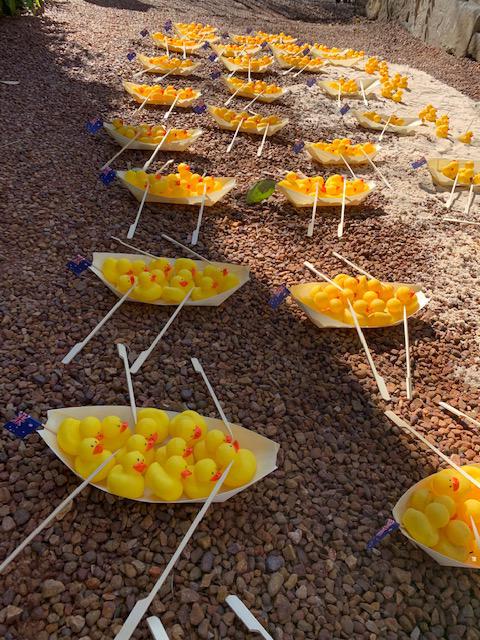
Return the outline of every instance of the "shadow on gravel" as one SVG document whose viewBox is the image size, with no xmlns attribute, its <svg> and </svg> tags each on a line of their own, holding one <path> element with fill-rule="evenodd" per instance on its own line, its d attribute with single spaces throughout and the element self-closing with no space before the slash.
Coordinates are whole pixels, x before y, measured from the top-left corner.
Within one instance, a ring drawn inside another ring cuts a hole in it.
<svg viewBox="0 0 480 640">
<path fill-rule="evenodd" d="M 131 11 L 137 11 L 144 12 L 148 11 L 152 9 L 152 5 L 144 3 L 139 0 L 85 0 L 87 3 L 109 8 L 116 9 Z"/>
</svg>

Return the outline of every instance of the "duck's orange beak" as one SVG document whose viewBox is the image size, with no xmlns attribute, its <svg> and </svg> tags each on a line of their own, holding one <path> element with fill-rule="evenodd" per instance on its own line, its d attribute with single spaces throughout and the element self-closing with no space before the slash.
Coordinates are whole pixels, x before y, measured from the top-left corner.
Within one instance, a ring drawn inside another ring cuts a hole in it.
<svg viewBox="0 0 480 640">
<path fill-rule="evenodd" d="M 186 478 L 192 475 L 192 471 L 188 470 L 190 469 L 186 469 L 181 472 L 181 477 L 185 479 Z"/>
<path fill-rule="evenodd" d="M 139 462 L 134 465 L 133 464 L 133 469 L 139 473 L 142 474 L 145 470 L 147 466 L 144 462 Z"/>
<path fill-rule="evenodd" d="M 147 446 L 146 444 L 145 450 L 148 451 L 154 447 L 155 442 L 152 437 L 147 440 Z"/>
<path fill-rule="evenodd" d="M 193 433 L 193 437 L 194 439 L 198 439 L 201 437 L 202 433 L 202 431 L 200 427 L 196 425 Z"/>
<path fill-rule="evenodd" d="M 238 452 L 240 448 L 239 442 L 236 440 L 232 443 L 234 448 L 237 453 L 238 453 Z"/>
<path fill-rule="evenodd" d="M 186 448 L 185 449 L 183 455 L 184 458 L 187 458 L 193 454 L 193 447 L 188 447 Z"/>
<path fill-rule="evenodd" d="M 220 478 L 222 474 L 223 473 L 219 470 L 212 476 L 211 481 L 214 482 L 218 481 Z"/>
<path fill-rule="evenodd" d="M 225 438 L 225 442 L 229 444 L 232 443 L 232 437 L 230 435 L 226 435 Z"/>
<path fill-rule="evenodd" d="M 120 425 L 120 433 L 123 433 L 128 427 L 128 423 L 126 422 L 122 422 Z"/>
<path fill-rule="evenodd" d="M 96 455 L 100 454 L 103 452 L 104 448 L 102 444 L 100 443 L 99 443 L 94 447 L 93 452 L 93 454 Z"/>
<path fill-rule="evenodd" d="M 158 433 L 156 432 L 152 434 L 148 439 L 154 443 L 158 440 Z"/>
<path fill-rule="evenodd" d="M 460 483 L 459 482 L 458 478 L 454 477 L 452 477 L 452 488 L 455 493 L 459 488 Z"/>
<path fill-rule="evenodd" d="M 95 438 L 100 441 L 104 439 L 104 434 L 100 432 L 96 434 Z"/>
</svg>

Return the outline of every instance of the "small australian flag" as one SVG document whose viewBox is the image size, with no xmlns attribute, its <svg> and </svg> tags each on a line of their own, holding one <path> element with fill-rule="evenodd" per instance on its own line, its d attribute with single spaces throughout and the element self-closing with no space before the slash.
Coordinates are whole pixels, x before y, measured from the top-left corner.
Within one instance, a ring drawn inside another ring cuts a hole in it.
<svg viewBox="0 0 480 640">
<path fill-rule="evenodd" d="M 142 37 L 146 37 L 148 34 L 149 33 L 147 29 L 143 29 L 140 33 L 140 34 Z"/>
<path fill-rule="evenodd" d="M 204 114 L 206 112 L 207 108 L 206 104 L 201 102 L 195 106 L 192 109 L 195 114 L 200 115 Z"/>
<path fill-rule="evenodd" d="M 101 171 L 100 176 L 99 176 L 104 185 L 108 185 L 115 179 L 116 173 L 115 171 L 108 166 Z"/>
<path fill-rule="evenodd" d="M 303 150 L 304 146 L 305 146 L 303 141 L 298 141 L 293 145 L 293 149 L 294 153 L 299 153 Z"/>
<path fill-rule="evenodd" d="M 278 288 L 276 289 L 273 295 L 270 299 L 268 303 L 271 308 L 275 310 L 279 307 L 282 303 L 290 294 L 289 290 L 285 284 L 283 284 Z"/>
<path fill-rule="evenodd" d="M 260 46 L 261 46 L 262 50 L 263 49 L 268 46 L 268 44 L 265 40 L 264 42 L 262 42 Z"/>
<path fill-rule="evenodd" d="M 4 426 L 7 430 L 17 437 L 23 439 L 44 425 L 25 412 L 20 412 L 14 419 L 6 423 Z"/>
<path fill-rule="evenodd" d="M 400 525 L 396 521 L 392 519 L 388 519 L 386 523 L 373 537 L 367 544 L 367 549 L 370 550 L 377 546 L 383 539 L 391 533 L 397 530 Z"/>
<path fill-rule="evenodd" d="M 131 61 L 136 57 L 136 55 L 135 51 L 131 50 L 129 50 L 127 54 L 127 58 L 130 62 Z"/>
<path fill-rule="evenodd" d="M 215 71 L 210 74 L 211 79 L 214 80 L 218 79 L 221 75 L 221 72 L 219 71 Z"/>
<path fill-rule="evenodd" d="M 170 19 L 165 22 L 164 27 L 165 31 L 169 32 L 172 31 L 172 22 Z"/>
<path fill-rule="evenodd" d="M 425 157 L 423 157 L 413 162 L 411 162 L 411 167 L 414 169 L 418 169 L 428 163 Z"/>
<path fill-rule="evenodd" d="M 307 86 L 311 88 L 312 87 L 316 84 L 316 79 L 314 78 L 310 78 L 306 80 L 306 82 Z"/>
<path fill-rule="evenodd" d="M 87 259 L 82 256 L 78 255 L 67 263 L 67 268 L 75 274 L 75 275 L 80 276 L 84 271 L 90 267 L 92 263 Z"/>
<path fill-rule="evenodd" d="M 217 60 L 217 54 L 213 53 L 208 56 L 209 61 L 214 62 Z"/>
<path fill-rule="evenodd" d="M 351 108 L 348 104 L 344 104 L 339 110 L 339 111 L 341 115 L 345 115 L 350 109 Z"/>
<path fill-rule="evenodd" d="M 206 50 L 207 49 L 210 47 L 210 43 L 207 41 L 206 40 L 202 46 L 202 49 Z"/>
<path fill-rule="evenodd" d="M 86 123 L 86 128 L 89 133 L 94 134 L 102 128 L 103 124 L 103 123 L 102 119 L 97 117 L 90 120 Z"/>
</svg>

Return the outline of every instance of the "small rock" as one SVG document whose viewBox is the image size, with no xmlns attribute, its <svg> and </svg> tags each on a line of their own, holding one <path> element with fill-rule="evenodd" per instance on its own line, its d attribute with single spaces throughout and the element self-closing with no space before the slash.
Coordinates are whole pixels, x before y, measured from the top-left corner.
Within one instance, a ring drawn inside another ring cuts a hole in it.
<svg viewBox="0 0 480 640">
<path fill-rule="evenodd" d="M 8 625 L 14 622 L 19 618 L 23 611 L 23 609 L 10 604 L 4 609 L 0 613 L 0 622 L 4 622 Z"/>
<path fill-rule="evenodd" d="M 272 575 L 268 583 L 268 593 L 272 598 L 276 596 L 280 590 L 284 582 L 284 578 L 281 573 L 277 572 Z"/>
<path fill-rule="evenodd" d="M 181 590 L 180 597 L 180 601 L 185 604 L 189 604 L 198 602 L 200 599 L 200 597 L 198 593 L 191 589 L 185 588 Z"/>
<path fill-rule="evenodd" d="M 8 516 L 5 516 L 2 521 L 2 531 L 6 533 L 10 532 L 15 529 L 15 522 L 12 517 Z"/>
<path fill-rule="evenodd" d="M 195 602 L 192 607 L 190 614 L 190 621 L 192 625 L 197 626 L 201 623 L 205 616 L 202 607 L 197 603 L 199 602 Z"/>
<path fill-rule="evenodd" d="M 74 633 L 78 633 L 82 630 L 85 625 L 85 618 L 79 615 L 74 615 L 76 616 L 71 616 L 67 617 L 66 622 L 68 626 Z"/>
<path fill-rule="evenodd" d="M 282 556 L 274 554 L 267 555 L 266 564 L 266 568 L 269 573 L 273 573 L 277 571 L 284 566 L 285 562 Z"/>
<path fill-rule="evenodd" d="M 65 585 L 60 581 L 52 579 L 47 579 L 44 583 L 42 587 L 42 597 L 49 598 L 54 597 L 65 591 Z"/>
<path fill-rule="evenodd" d="M 13 517 L 15 521 L 18 526 L 24 525 L 31 518 L 30 514 L 26 509 L 20 508 L 15 512 Z"/>
<path fill-rule="evenodd" d="M 288 532 L 288 536 L 291 541 L 295 544 L 299 544 L 302 538 L 303 534 L 302 530 L 298 529 L 295 530 L 290 532 Z"/>
</svg>

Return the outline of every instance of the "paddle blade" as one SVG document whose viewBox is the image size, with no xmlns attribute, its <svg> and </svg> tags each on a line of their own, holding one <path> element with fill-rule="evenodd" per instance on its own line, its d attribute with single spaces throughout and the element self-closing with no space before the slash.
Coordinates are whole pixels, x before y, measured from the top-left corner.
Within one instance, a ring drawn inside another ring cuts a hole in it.
<svg viewBox="0 0 480 640">
<path fill-rule="evenodd" d="M 256 204 L 261 202 L 267 199 L 274 193 L 276 185 L 274 179 L 262 179 L 253 185 L 248 191 L 246 196 L 246 200 L 247 204 Z"/>
</svg>

